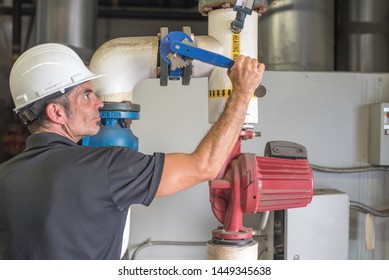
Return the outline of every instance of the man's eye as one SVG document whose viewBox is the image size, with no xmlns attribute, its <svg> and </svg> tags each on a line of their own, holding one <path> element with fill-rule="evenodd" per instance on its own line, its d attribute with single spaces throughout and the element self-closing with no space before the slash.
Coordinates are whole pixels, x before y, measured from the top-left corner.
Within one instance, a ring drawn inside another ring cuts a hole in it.
<svg viewBox="0 0 389 280">
<path fill-rule="evenodd" d="M 89 99 L 90 97 L 91 92 L 90 94 L 90 92 L 86 92 L 85 94 L 85 98 Z"/>
</svg>

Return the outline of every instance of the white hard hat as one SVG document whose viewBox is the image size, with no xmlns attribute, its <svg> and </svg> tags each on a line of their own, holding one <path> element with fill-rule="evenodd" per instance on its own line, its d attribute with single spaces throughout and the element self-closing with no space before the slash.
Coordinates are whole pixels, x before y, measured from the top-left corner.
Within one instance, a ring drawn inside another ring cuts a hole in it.
<svg viewBox="0 0 389 280">
<path fill-rule="evenodd" d="M 14 64 L 10 74 L 10 86 L 11 94 L 15 104 L 15 111 L 16 111 L 38 100 L 60 91 L 64 92 L 65 89 L 102 76 L 105 74 L 97 75 L 88 70 L 79 56 L 70 48 L 64 45 L 55 43 L 46 43 L 31 48 L 22 54 Z"/>
</svg>

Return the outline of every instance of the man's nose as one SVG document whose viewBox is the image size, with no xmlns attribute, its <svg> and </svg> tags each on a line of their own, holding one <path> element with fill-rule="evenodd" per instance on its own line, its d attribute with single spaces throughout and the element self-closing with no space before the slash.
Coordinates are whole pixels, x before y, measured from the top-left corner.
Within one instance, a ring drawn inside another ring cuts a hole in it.
<svg viewBox="0 0 389 280">
<path fill-rule="evenodd" d="M 99 109 L 103 107 L 104 105 L 102 100 L 96 95 L 95 94 L 96 98 L 96 105 L 98 109 L 99 107 Z"/>
</svg>

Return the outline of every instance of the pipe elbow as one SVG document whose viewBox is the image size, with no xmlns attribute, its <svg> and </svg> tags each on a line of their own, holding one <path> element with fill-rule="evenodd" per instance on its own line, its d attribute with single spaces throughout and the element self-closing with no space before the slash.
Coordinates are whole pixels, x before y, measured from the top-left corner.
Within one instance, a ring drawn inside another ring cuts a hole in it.
<svg viewBox="0 0 389 280">
<path fill-rule="evenodd" d="M 104 77 L 93 82 L 96 93 L 103 101 L 113 102 L 132 101 L 132 92 L 137 83 L 143 80 L 157 77 L 158 37 L 145 36 L 143 37 L 126 37 L 113 39 L 100 46 L 93 55 L 89 67 L 92 72 L 97 73 L 102 73 L 106 74 Z"/>
</svg>

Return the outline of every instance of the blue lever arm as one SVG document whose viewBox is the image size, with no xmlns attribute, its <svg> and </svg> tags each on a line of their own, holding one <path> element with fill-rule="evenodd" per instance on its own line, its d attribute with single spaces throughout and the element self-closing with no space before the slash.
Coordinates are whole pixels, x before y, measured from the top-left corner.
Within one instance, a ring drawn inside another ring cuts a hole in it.
<svg viewBox="0 0 389 280">
<path fill-rule="evenodd" d="M 212 52 L 183 43 L 179 41 L 173 41 L 170 47 L 171 51 L 180 55 L 183 56 L 202 61 L 203 62 L 217 66 L 225 68 L 231 68 L 234 64 L 234 60 L 216 53 Z"/>
<path fill-rule="evenodd" d="M 199 48 L 183 43 L 179 41 L 173 41 L 170 46 L 170 50 L 174 53 L 176 53 L 184 57 L 199 60 L 206 63 L 217 66 L 225 68 L 230 68 L 235 64 L 234 60 L 216 53 L 212 52 Z M 257 97 L 263 97 L 266 93 L 266 89 L 263 85 L 259 85 L 253 94 Z"/>
</svg>

